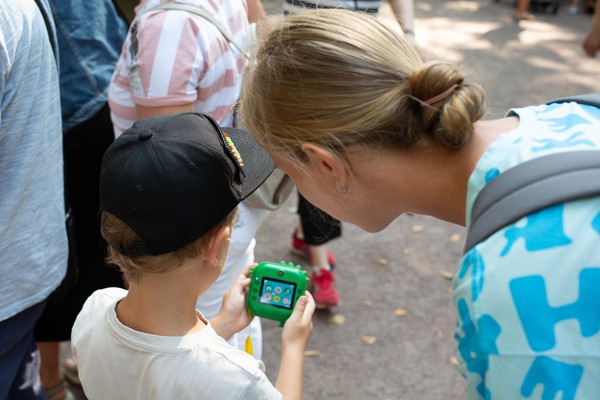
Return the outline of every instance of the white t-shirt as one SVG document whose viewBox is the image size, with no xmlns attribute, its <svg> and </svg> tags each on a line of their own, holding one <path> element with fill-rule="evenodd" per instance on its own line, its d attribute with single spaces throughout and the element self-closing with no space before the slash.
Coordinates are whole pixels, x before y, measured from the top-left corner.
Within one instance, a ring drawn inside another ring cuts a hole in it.
<svg viewBox="0 0 600 400">
<path fill-rule="evenodd" d="M 122 324 L 116 316 L 116 304 L 127 294 L 123 288 L 107 288 L 95 292 L 88 298 L 75 322 L 72 333 L 72 349 L 78 360 L 79 375 L 86 397 L 91 400 L 98 399 L 158 400 L 171 399 L 253 399 L 282 399 L 281 395 L 269 381 L 264 372 L 264 364 L 245 353 L 234 348 L 216 333 L 208 321 L 199 313 L 207 326 L 199 332 L 181 337 L 159 336 L 136 331 Z"/>
</svg>

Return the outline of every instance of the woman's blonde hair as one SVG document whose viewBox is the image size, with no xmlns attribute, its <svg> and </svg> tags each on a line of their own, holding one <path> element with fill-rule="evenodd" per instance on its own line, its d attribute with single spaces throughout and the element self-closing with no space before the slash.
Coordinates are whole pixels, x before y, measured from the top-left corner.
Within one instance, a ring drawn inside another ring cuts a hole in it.
<svg viewBox="0 0 600 400">
<path fill-rule="evenodd" d="M 472 136 L 473 124 L 484 115 L 484 93 L 480 86 L 466 81 L 464 74 L 458 67 L 448 63 L 432 62 L 425 63 L 416 49 L 403 38 L 391 31 L 373 17 L 358 12 L 335 9 L 320 9 L 289 15 L 271 31 L 257 50 L 255 63 L 247 69 L 240 105 L 240 114 L 244 125 L 264 147 L 281 155 L 300 160 L 304 159 L 300 144 L 310 142 L 327 148 L 342 158 L 346 146 L 357 144 L 405 149 L 426 143 L 433 143 L 447 149 L 458 149 Z M 446 91 L 450 92 L 446 97 L 427 105 L 428 100 Z"/>
<path fill-rule="evenodd" d="M 162 273 L 177 269 L 188 259 L 203 257 L 205 247 L 212 235 L 220 228 L 224 226 L 232 226 L 237 214 L 237 207 L 224 219 L 199 239 L 173 252 L 155 256 L 127 256 L 120 252 L 118 248 L 126 248 L 132 244 L 143 241 L 127 224 L 109 212 L 103 211 L 101 215 L 101 234 L 108 243 L 108 249 L 107 262 L 117 266 L 126 276 L 131 281 L 136 281 L 142 273 Z"/>
</svg>

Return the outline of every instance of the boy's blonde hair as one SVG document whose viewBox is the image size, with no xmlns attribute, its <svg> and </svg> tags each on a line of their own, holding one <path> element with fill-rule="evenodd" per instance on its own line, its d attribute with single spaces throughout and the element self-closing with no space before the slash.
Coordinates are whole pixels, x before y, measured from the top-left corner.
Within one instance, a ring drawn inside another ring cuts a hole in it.
<svg viewBox="0 0 600 400">
<path fill-rule="evenodd" d="M 257 51 L 256 63 L 247 70 L 240 106 L 240 114 L 244 125 L 262 146 L 276 153 L 301 163 L 304 158 L 301 143 L 313 143 L 328 149 L 343 159 L 345 147 L 355 144 L 388 148 L 409 149 L 417 146 L 434 144 L 448 149 L 461 148 L 471 137 L 474 123 L 484 115 L 484 93 L 480 86 L 468 82 L 460 68 L 447 63 L 423 61 L 418 51 L 406 40 L 391 31 L 373 17 L 355 11 L 322 9 L 308 11 L 287 16 L 281 24 L 270 32 Z M 448 96 L 429 105 L 425 102 L 454 86 Z"/>
<path fill-rule="evenodd" d="M 109 212 L 103 211 L 101 215 L 101 234 L 108 243 L 108 250 L 107 261 L 111 264 L 115 265 L 126 275 L 127 279 L 134 282 L 138 280 L 140 275 L 146 273 L 162 273 L 177 269 L 189 258 L 199 258 L 203 256 L 206 244 L 217 230 L 225 226 L 232 227 L 238 212 L 236 207 L 226 218 L 197 240 L 172 252 L 155 256 L 128 256 L 121 253 L 118 247 L 127 247 L 142 240 L 126 223 Z"/>
</svg>

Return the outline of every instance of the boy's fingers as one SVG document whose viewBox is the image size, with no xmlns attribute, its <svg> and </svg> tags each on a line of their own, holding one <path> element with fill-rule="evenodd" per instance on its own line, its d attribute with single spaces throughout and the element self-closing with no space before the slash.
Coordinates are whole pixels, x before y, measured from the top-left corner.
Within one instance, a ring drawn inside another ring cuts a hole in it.
<svg viewBox="0 0 600 400">
<path fill-rule="evenodd" d="M 251 281 L 251 279 L 242 275 L 244 277 L 240 279 L 240 283 L 243 289 L 249 286 Z"/>
<path fill-rule="evenodd" d="M 306 291 L 304 296 L 306 299 L 306 303 L 304 307 L 303 314 L 303 316 L 311 320 L 313 315 L 316 308 L 316 304 L 310 292 Z"/>
<path fill-rule="evenodd" d="M 298 299 L 294 308 L 293 313 L 298 315 L 297 318 L 302 318 L 302 314 L 303 315 L 308 303 L 308 298 L 304 295 Z"/>
<path fill-rule="evenodd" d="M 231 290 L 239 291 L 241 293 L 245 293 L 245 290 L 249 287 L 251 280 L 251 279 L 242 273 L 240 273 L 230 289 Z"/>
<path fill-rule="evenodd" d="M 238 276 L 238 280 L 250 279 L 250 272 L 254 266 L 257 264 L 254 264 L 247 267 L 242 271 L 240 273 Z"/>
<path fill-rule="evenodd" d="M 311 294 L 307 290 L 304 295 L 299 298 L 297 302 L 293 312 L 298 314 L 298 318 L 306 322 L 310 321 L 315 310 L 316 306 Z"/>
</svg>

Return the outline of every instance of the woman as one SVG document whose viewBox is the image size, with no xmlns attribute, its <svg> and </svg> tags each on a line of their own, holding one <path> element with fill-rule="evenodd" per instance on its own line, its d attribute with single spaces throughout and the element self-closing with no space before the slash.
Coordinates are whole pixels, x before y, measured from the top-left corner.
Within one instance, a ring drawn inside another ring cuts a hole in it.
<svg viewBox="0 0 600 400">
<path fill-rule="evenodd" d="M 600 109 L 573 103 L 536 106 L 510 110 L 505 118 L 484 121 L 484 89 L 468 80 L 459 67 L 448 63 L 423 61 L 417 51 L 404 39 L 390 32 L 372 17 L 340 10 L 318 10 L 290 16 L 265 39 L 258 50 L 256 63 L 247 74 L 241 100 L 241 113 L 245 126 L 267 150 L 280 168 L 287 172 L 307 200 L 334 217 L 375 233 L 384 229 L 401 214 L 408 212 L 430 215 L 469 228 L 471 208 L 478 193 L 495 175 L 526 160 L 561 151 L 600 149 Z M 586 291 L 580 276 L 600 276 L 600 198 L 591 198 L 548 208 L 504 228 L 470 250 L 463 259 L 454 282 L 453 302 L 456 308 L 458 353 L 470 398 L 514 399 L 523 397 L 552 398 L 560 390 L 565 398 L 594 398 L 599 391 L 600 355 L 600 299 L 597 291 Z M 527 233 L 537 233 L 535 247 Z"/>
</svg>

